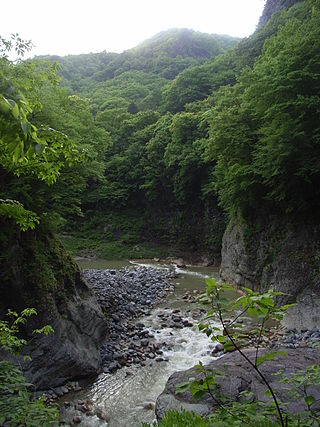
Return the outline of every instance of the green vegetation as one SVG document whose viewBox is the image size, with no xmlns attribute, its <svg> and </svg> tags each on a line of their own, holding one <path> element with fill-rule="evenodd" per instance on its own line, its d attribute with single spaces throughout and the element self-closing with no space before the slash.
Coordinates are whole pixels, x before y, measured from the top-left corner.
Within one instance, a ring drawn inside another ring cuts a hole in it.
<svg viewBox="0 0 320 427">
<path fill-rule="evenodd" d="M 46 406 L 44 398 L 32 399 L 31 391 L 32 384 L 27 383 L 20 369 L 15 365 L 5 360 L 0 360 L 0 425 L 35 427 L 42 426 L 49 427 L 58 426 L 59 424 L 57 407 L 50 406 Z M 0 320 L 0 350 L 6 351 L 15 355 L 19 355 L 22 346 L 26 344 L 26 341 L 18 336 L 20 326 L 25 324 L 28 317 L 38 314 L 34 309 L 25 309 L 19 314 L 11 310 L 8 311 L 7 316 L 8 320 Z M 48 325 L 40 329 L 34 331 L 34 333 L 43 333 L 46 335 L 55 331 Z"/>
<path fill-rule="evenodd" d="M 160 422 L 161 423 L 155 424 L 159 427 L 211 427 L 210 421 L 194 413 L 189 412 L 185 411 L 175 411 L 171 410 L 166 413 L 164 417 Z M 143 423 L 140 427 L 150 427 L 150 424 Z"/>
<path fill-rule="evenodd" d="M 178 388 L 179 392 L 190 390 L 194 398 L 198 399 L 207 393 L 211 396 L 217 406 L 217 411 L 208 417 L 212 426 L 229 425 L 236 426 L 245 425 L 254 426 L 258 425 L 305 426 L 318 426 L 319 410 L 315 405 L 317 401 L 313 394 L 315 386 L 320 386 L 320 374 L 318 365 L 309 366 L 305 371 L 298 372 L 286 377 L 281 371 L 277 373 L 283 383 L 288 384 L 286 401 L 281 400 L 278 390 L 273 389 L 260 367 L 264 362 L 273 360 L 279 355 L 287 355 L 282 351 L 268 351 L 261 355 L 259 353 L 268 322 L 282 320 L 287 310 L 292 304 L 279 306 L 276 301 L 282 294 L 271 289 L 261 294 L 245 287 L 241 296 L 230 300 L 230 294 L 233 290 L 232 286 L 225 283 L 218 284 L 214 279 L 207 279 L 207 293 L 200 298 L 203 304 L 208 305 L 208 310 L 204 318 L 199 325 L 199 329 L 205 333 L 211 340 L 223 344 L 226 351 L 237 351 L 251 368 L 252 375 L 257 377 L 261 383 L 265 385 L 268 401 L 256 401 L 248 390 L 244 390 L 241 394 L 242 399 L 236 402 L 226 396 L 221 395 L 219 388 L 219 378 L 223 377 L 226 373 L 211 369 L 206 369 L 201 363 L 195 367 L 203 374 L 203 378 L 183 384 Z M 290 413 L 286 409 L 291 397 L 300 399 L 304 402 L 305 410 L 297 414 Z M 255 356 L 252 360 L 242 349 L 250 342 L 255 350 Z M 249 316 L 253 319 L 251 327 L 245 319 Z M 221 327 L 216 326 L 217 318 Z"/>
<path fill-rule="evenodd" d="M 236 84 L 232 87 L 223 88 L 217 97 L 216 105 L 212 112 L 212 124 L 207 154 L 210 159 L 218 159 L 214 174 L 222 206 L 231 214 L 235 211 L 246 213 L 260 205 L 264 206 L 268 209 L 282 209 L 288 212 L 308 211 L 319 208 L 318 198 L 319 168 L 319 96 L 319 78 L 317 69 L 320 62 L 319 35 L 320 14 L 318 2 L 305 2 L 300 8 L 305 7 L 309 15 L 303 19 L 296 17 L 289 19 L 279 30 L 276 36 L 270 38 L 265 42 L 262 54 L 256 61 L 253 67 L 244 69 Z"/>
<path fill-rule="evenodd" d="M 259 28 L 250 38 L 241 41 L 225 36 L 206 35 L 187 30 L 177 30 L 161 33 L 137 47 L 119 55 L 105 52 L 78 56 L 37 58 L 23 62 L 22 55 L 31 45 L 16 36 L 10 41 L 0 38 L 0 207 L 1 281 L 1 314 L 5 314 L 9 302 L 56 298 L 62 307 L 67 290 L 60 291 L 61 282 L 70 290 L 74 282 L 75 266 L 53 234 L 62 232 L 67 246 L 74 252 L 95 253 L 105 258 L 165 256 L 171 251 L 206 252 L 218 258 L 227 217 L 252 218 L 285 213 L 293 217 L 319 216 L 320 160 L 320 97 L 320 0 L 303 0 L 287 11 L 277 12 L 263 28 Z M 12 368 L 13 388 L 5 391 L 29 399 L 21 374 Z M 227 346 L 235 345 L 241 334 L 233 339 L 224 325 L 226 336 L 218 338 Z M 194 415 L 182 414 L 185 423 L 207 423 Z M 269 315 L 270 295 L 263 301 L 256 295 L 250 295 L 261 308 L 265 303 Z M 21 55 L 15 63 L 7 58 L 13 48 Z M 228 411 L 218 414 L 227 423 L 231 423 Z M 257 409 L 233 406 L 232 411 L 252 411 Z M 176 414 L 170 414 L 166 425 L 174 425 Z M 283 426 L 283 416 L 278 409 L 277 415 Z M 252 369 L 258 371 L 258 358 Z M 309 372 L 302 378 L 313 378 Z M 298 384 L 301 378 L 297 377 L 292 380 Z"/>
<path fill-rule="evenodd" d="M 97 240 L 98 253 L 110 254 L 109 248 L 114 248 L 116 254 L 126 254 L 121 245 L 174 246 L 190 252 L 194 251 L 207 252 L 218 258 L 227 216 L 250 217 L 260 211 L 273 215 L 282 210 L 291 215 L 314 215 L 318 212 L 319 166 L 318 74 L 319 58 L 319 3 L 314 0 L 306 0 L 285 11 L 277 12 L 264 27 L 258 29 L 250 38 L 240 41 L 225 37 L 204 35 L 186 30 L 174 30 L 162 33 L 121 55 L 108 53 L 48 58 L 59 62 L 62 79 L 59 86 L 47 85 L 38 92 L 43 108 L 34 114 L 36 124 L 42 123 L 65 132 L 83 154 L 81 163 L 72 168 L 65 166 L 54 190 L 46 193 L 57 229 L 76 234 L 92 241 Z"/>
</svg>

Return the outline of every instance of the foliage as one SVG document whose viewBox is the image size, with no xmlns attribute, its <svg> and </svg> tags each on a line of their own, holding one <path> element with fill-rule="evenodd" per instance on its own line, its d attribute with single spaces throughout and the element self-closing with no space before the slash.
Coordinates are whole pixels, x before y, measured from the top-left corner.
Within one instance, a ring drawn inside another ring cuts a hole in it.
<svg viewBox="0 0 320 427">
<path fill-rule="evenodd" d="M 39 92 L 44 85 L 55 84 L 55 69 L 53 65 L 21 63 L 14 64 L 3 55 L 0 62 L 0 171 L 6 181 L 9 175 L 18 182 L 21 176 L 35 177 L 49 185 L 55 182 L 60 174 L 61 170 L 66 163 L 71 166 L 78 160 L 79 152 L 71 141 L 63 134 L 54 130 L 50 127 L 41 125 L 37 128 L 28 118 L 32 113 L 41 109 L 41 104 L 39 100 Z M 0 212 L 2 216 L 13 218 L 23 231 L 34 227 L 39 221 L 39 216 L 30 209 L 24 207 L 24 205 L 3 188 L 1 192 Z M 29 47 L 29 43 L 25 43 L 18 37 L 18 52 L 22 52 Z M 12 44 L 1 38 L 1 50 L 5 51 L 12 48 Z"/>
<path fill-rule="evenodd" d="M 183 410 L 179 412 L 180 411 L 169 410 L 165 415 L 163 419 L 157 425 L 157 427 L 209 427 L 211 426 L 210 422 L 195 413 L 189 412 Z M 150 425 L 142 422 L 141 427 L 150 427 Z"/>
<path fill-rule="evenodd" d="M 32 384 L 27 383 L 20 369 L 11 363 L 5 360 L 0 360 L 0 425 L 25 426 L 29 427 L 46 426 L 55 426 L 59 425 L 58 418 L 58 410 L 54 407 L 46 406 L 44 398 L 33 400 L 30 391 Z M 12 320 L 0 320 L 0 348 L 16 355 L 20 353 L 22 346 L 26 344 L 26 341 L 18 336 L 20 326 L 25 324 L 28 317 L 38 314 L 34 308 L 28 308 L 23 310 L 20 314 L 12 310 L 8 310 L 8 317 Z M 46 335 L 55 331 L 48 325 L 40 329 L 35 330 L 34 333 L 43 333 Z M 30 358 L 25 355 L 25 359 Z"/>
<path fill-rule="evenodd" d="M 236 85 L 222 89 L 217 97 L 216 105 L 212 112 L 212 123 L 210 133 L 210 143 L 207 150 L 207 156 L 217 162 L 214 174 L 222 206 L 231 214 L 238 211 L 247 214 L 261 204 L 272 209 L 282 208 L 288 212 L 306 211 L 318 207 L 319 171 L 319 96 L 319 81 L 317 69 L 320 63 L 319 46 L 320 11 L 318 2 L 306 1 L 300 7 L 308 11 L 308 17 L 292 17 L 278 30 L 278 34 L 266 40 L 262 54 L 256 61 L 253 68 L 243 69 Z"/>
</svg>

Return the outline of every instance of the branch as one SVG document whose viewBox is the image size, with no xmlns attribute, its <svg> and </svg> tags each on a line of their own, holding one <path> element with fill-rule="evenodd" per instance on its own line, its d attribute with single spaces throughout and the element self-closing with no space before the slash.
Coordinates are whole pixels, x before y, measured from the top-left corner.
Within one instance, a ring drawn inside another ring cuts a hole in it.
<svg viewBox="0 0 320 427">
<path fill-rule="evenodd" d="M 285 423 L 283 419 L 282 412 L 275 394 L 272 388 L 266 378 L 253 362 L 242 352 L 240 348 L 235 342 L 233 338 L 230 334 L 225 325 L 220 308 L 219 303 L 217 304 L 218 310 L 219 318 L 225 332 L 235 348 L 241 355 L 252 367 L 260 377 L 269 390 L 275 403 L 279 418 L 281 426 L 285 427 Z"/>
<path fill-rule="evenodd" d="M 261 338 L 264 325 L 265 321 L 266 321 L 266 317 L 264 317 L 262 323 L 261 322 L 261 327 L 259 333 L 258 341 L 256 349 L 255 360 L 255 366 L 257 366 L 257 362 L 259 347 L 260 341 L 261 343 Z"/>
</svg>

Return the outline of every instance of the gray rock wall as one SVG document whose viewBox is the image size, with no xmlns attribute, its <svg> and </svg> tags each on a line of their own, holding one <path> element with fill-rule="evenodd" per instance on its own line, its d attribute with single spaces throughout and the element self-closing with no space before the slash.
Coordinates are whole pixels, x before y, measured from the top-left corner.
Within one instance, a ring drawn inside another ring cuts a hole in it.
<svg viewBox="0 0 320 427">
<path fill-rule="evenodd" d="M 285 322 L 288 327 L 309 328 L 320 325 L 320 226 L 308 222 L 298 224 L 286 223 L 273 219 L 268 221 L 247 223 L 234 220 L 229 224 L 223 238 L 222 251 L 221 275 L 222 279 L 238 286 L 245 286 L 256 290 L 263 291 L 271 287 L 288 295 L 282 298 L 283 302 L 297 302 L 297 306 L 290 310 Z"/>
<path fill-rule="evenodd" d="M 46 389 L 61 385 L 69 380 L 96 374 L 100 368 L 102 363 L 99 350 L 105 335 L 106 327 L 106 320 L 93 294 L 81 275 L 77 271 L 75 279 L 75 286 L 73 294 L 68 297 L 62 309 L 56 304 L 52 305 L 47 312 L 42 311 L 36 320 L 39 325 L 50 324 L 56 332 L 47 336 L 38 336 L 30 340 L 23 353 L 31 355 L 32 361 L 23 365 L 26 378 L 39 389 Z M 31 330 L 31 323 L 27 329 Z"/>
<path fill-rule="evenodd" d="M 262 14 L 259 21 L 259 27 L 263 26 L 268 22 L 271 17 L 273 13 L 277 12 L 278 10 L 286 8 L 287 9 L 302 0 L 267 0 Z"/>
<path fill-rule="evenodd" d="M 38 315 L 29 318 L 25 326 L 21 328 L 22 336 L 28 341 L 28 345 L 23 349 L 23 354 L 31 356 L 32 362 L 21 361 L 27 380 L 35 385 L 38 389 L 46 389 L 60 385 L 68 380 L 93 374 L 97 372 L 101 366 L 100 348 L 106 331 L 106 321 L 99 305 L 90 287 L 82 276 L 77 266 L 54 235 L 47 231 L 45 227 L 23 233 L 9 221 L 0 227 L 0 250 L 1 258 L 0 281 L 0 319 L 5 318 L 8 308 L 19 312 L 26 308 L 36 308 Z M 31 333 L 34 329 L 38 329 L 47 324 L 53 327 L 56 333 L 45 336 Z"/>
</svg>

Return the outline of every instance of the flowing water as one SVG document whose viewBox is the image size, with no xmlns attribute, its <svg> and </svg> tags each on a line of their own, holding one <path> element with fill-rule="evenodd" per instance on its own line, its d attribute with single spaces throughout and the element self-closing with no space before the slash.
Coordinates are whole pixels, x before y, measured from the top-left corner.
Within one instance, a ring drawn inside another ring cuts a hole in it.
<svg viewBox="0 0 320 427">
<path fill-rule="evenodd" d="M 218 270 L 214 268 L 202 267 L 189 267 L 185 269 L 176 269 L 178 276 L 175 282 L 175 292 L 169 295 L 165 301 L 151 311 L 151 315 L 140 318 L 134 321 L 143 322 L 155 337 L 156 342 L 166 342 L 168 345 L 162 356 L 169 360 L 160 362 L 152 361 L 145 366 L 134 365 L 122 368 L 113 374 L 102 374 L 93 382 L 86 385 L 82 391 L 66 397 L 68 401 L 87 400 L 92 401 L 93 405 L 102 409 L 110 418 L 109 422 L 102 421 L 96 416 L 86 416 L 81 414 L 82 419 L 81 426 L 87 426 L 133 427 L 140 426 L 141 422 L 151 422 L 155 420 L 154 406 L 157 396 L 162 392 L 169 377 L 173 372 L 187 369 L 201 361 L 206 363 L 212 360 L 211 352 L 214 345 L 204 334 L 199 332 L 196 326 L 180 329 L 167 327 L 163 329 L 159 323 L 158 314 L 168 312 L 175 308 L 179 308 L 184 317 L 189 317 L 192 321 L 190 308 L 195 309 L 195 305 L 191 305 L 182 298 L 187 292 L 200 291 L 205 291 L 205 278 L 210 277 L 218 278 Z M 83 262 L 79 263 L 83 268 L 119 268 L 129 264 L 121 262 L 116 263 L 100 260 L 87 263 Z M 76 414 L 69 409 L 64 409 L 62 414 L 67 422 Z M 163 266 L 147 264 L 151 267 L 164 268 L 172 268 L 172 266 Z"/>
</svg>

